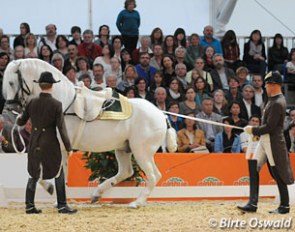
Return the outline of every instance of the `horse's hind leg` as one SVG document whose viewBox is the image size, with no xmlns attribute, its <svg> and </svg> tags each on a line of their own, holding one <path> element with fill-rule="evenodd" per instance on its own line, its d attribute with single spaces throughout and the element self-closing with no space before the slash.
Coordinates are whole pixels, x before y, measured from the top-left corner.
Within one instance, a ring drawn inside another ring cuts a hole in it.
<svg viewBox="0 0 295 232">
<path fill-rule="evenodd" d="M 116 150 L 116 157 L 118 164 L 118 172 L 115 176 L 108 179 L 101 184 L 98 185 L 98 186 L 94 191 L 91 198 L 91 203 L 94 203 L 99 200 L 99 199 L 104 192 L 112 187 L 118 183 L 124 180 L 133 175 L 133 169 L 131 161 L 131 155 L 133 154 L 120 150 Z"/>
<path fill-rule="evenodd" d="M 139 154 L 134 153 L 136 160 L 138 164 L 144 172 L 147 178 L 147 181 L 146 186 L 135 201 L 129 204 L 129 208 L 138 208 L 138 206 L 143 205 L 144 205 L 147 199 L 156 185 L 160 179 L 161 178 L 161 174 L 158 169 L 154 161 L 154 153 L 152 152 L 143 151 Z"/>
</svg>

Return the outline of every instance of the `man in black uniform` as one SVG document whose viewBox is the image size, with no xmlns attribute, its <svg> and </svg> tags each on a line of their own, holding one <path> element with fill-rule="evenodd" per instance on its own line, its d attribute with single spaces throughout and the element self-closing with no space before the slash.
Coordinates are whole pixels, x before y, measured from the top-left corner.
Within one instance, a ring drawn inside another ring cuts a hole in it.
<svg viewBox="0 0 295 232">
<path fill-rule="evenodd" d="M 71 143 L 68 137 L 63 115 L 62 104 L 51 96 L 52 88 L 54 83 L 57 83 L 50 72 L 43 72 L 40 76 L 39 80 L 34 82 L 38 83 L 42 91 L 39 97 L 32 99 L 27 105 L 22 115 L 17 121 L 18 126 L 24 125 L 30 117 L 32 124 L 32 132 L 28 149 L 28 171 L 31 176 L 28 181 L 26 191 L 26 214 L 38 214 L 42 212 L 35 207 L 34 201 L 36 188 L 36 184 L 39 179 L 43 180 L 55 178 L 55 183 L 57 196 L 58 210 L 59 213 L 65 213 L 69 214 L 76 213 L 77 209 L 71 209 L 67 204 L 66 199 L 64 175 L 61 163 L 62 157 L 59 142 L 56 133 L 56 127 L 57 127 L 68 154 L 72 153 Z"/>
<path fill-rule="evenodd" d="M 249 163 L 250 181 L 250 198 L 248 204 L 244 206 L 238 206 L 238 209 L 247 212 L 256 212 L 257 208 L 259 183 L 259 176 L 258 172 L 261 168 L 263 164 L 267 163 L 270 171 L 278 186 L 280 197 L 280 206 L 276 209 L 269 212 L 283 214 L 289 213 L 290 209 L 289 204 L 289 197 L 287 185 L 294 183 L 294 180 L 283 132 L 283 128 L 286 109 L 286 101 L 281 91 L 282 79 L 281 75 L 277 72 L 270 72 L 265 76 L 266 91 L 269 98 L 264 110 L 262 121 L 262 125 L 258 127 L 247 126 L 243 129 L 249 134 L 253 134 L 255 136 L 261 136 L 254 154 L 253 161 Z"/>
</svg>

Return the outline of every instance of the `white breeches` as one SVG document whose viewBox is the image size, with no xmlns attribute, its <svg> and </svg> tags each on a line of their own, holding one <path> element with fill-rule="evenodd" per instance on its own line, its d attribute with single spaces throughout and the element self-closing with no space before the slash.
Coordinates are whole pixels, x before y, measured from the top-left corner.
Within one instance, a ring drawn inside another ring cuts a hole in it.
<svg viewBox="0 0 295 232">
<path fill-rule="evenodd" d="M 262 169 L 261 168 L 266 162 L 268 160 L 270 164 L 270 166 L 275 166 L 275 164 L 271 147 L 270 137 L 269 134 L 265 134 L 261 136 L 257 146 L 255 150 L 253 159 L 258 161 L 257 162 L 258 169 Z"/>
</svg>

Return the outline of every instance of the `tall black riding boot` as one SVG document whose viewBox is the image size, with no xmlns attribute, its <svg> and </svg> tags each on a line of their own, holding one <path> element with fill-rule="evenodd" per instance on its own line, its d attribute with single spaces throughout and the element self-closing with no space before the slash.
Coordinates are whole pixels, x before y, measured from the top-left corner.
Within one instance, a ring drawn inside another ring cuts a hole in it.
<svg viewBox="0 0 295 232">
<path fill-rule="evenodd" d="M 249 202 L 244 206 L 237 206 L 237 208 L 243 211 L 248 212 L 256 212 L 257 210 L 258 197 L 259 189 L 259 174 L 257 170 L 257 160 L 248 160 L 248 165 L 250 181 L 250 193 Z"/>
<path fill-rule="evenodd" d="M 38 214 L 42 212 L 41 210 L 35 208 L 35 204 L 34 203 L 36 188 L 37 180 L 29 177 L 26 189 L 25 203 L 26 205 L 26 213 L 29 214 Z"/>
<path fill-rule="evenodd" d="M 66 194 L 65 187 L 65 183 L 63 169 L 62 169 L 59 177 L 57 178 L 55 178 L 55 184 L 57 197 L 58 207 L 58 212 L 61 213 L 72 214 L 77 212 L 77 210 L 75 209 L 70 208 L 67 204 Z"/>
<path fill-rule="evenodd" d="M 284 214 L 289 213 L 290 209 L 289 204 L 289 195 L 287 186 L 283 181 L 279 175 L 275 167 L 271 167 L 270 169 L 274 178 L 275 179 L 277 183 L 280 196 L 280 204 L 278 208 L 269 212 L 269 213 Z"/>
</svg>

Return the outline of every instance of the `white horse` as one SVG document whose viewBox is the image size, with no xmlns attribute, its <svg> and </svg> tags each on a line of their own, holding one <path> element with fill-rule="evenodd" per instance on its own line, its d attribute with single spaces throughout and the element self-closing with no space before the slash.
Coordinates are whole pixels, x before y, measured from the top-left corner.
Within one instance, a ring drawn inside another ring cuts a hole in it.
<svg viewBox="0 0 295 232">
<path fill-rule="evenodd" d="M 78 145 L 79 150 L 84 151 L 101 152 L 106 151 L 115 150 L 119 168 L 118 172 L 114 177 L 110 178 L 98 186 L 92 194 L 92 202 L 96 202 L 106 190 L 110 189 L 114 185 L 133 175 L 131 159 L 132 152 L 140 167 L 145 173 L 147 178 L 147 182 L 146 186 L 137 199 L 128 206 L 132 208 L 136 208 L 145 203 L 147 198 L 161 177 L 161 175 L 154 161 L 154 155 L 160 146 L 166 142 L 169 151 L 173 152 L 177 149 L 176 138 L 176 134 L 173 128 L 168 128 L 165 115 L 157 108 L 152 104 L 145 100 L 141 99 L 129 99 L 133 109 L 131 117 L 125 120 L 96 120 L 82 124 L 79 117 L 65 114 L 65 120 L 69 136 L 72 142 L 77 133 L 82 133 Z M 41 91 L 38 85 L 32 81 L 38 79 L 43 71 L 47 71 L 51 72 L 56 80 L 61 80 L 61 82 L 54 85 L 53 92 L 53 97 L 62 102 L 63 110 L 73 114 L 73 103 L 76 91 L 74 85 L 58 70 L 46 62 L 36 59 L 25 59 L 10 62 L 6 69 L 3 80 L 3 94 L 7 101 L 7 104 L 17 102 L 23 105 L 33 96 L 37 96 Z"/>
</svg>

